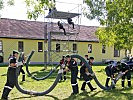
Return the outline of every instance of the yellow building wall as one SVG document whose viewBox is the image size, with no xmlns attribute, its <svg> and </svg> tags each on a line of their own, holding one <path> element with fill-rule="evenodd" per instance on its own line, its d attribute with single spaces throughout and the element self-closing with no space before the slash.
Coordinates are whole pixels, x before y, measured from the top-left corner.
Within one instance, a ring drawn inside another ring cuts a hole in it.
<svg viewBox="0 0 133 100">
<path fill-rule="evenodd" d="M 103 54 L 102 51 L 102 44 L 98 43 L 90 42 L 79 42 L 78 45 L 79 54 L 83 56 L 86 54 L 90 57 L 91 56 L 93 56 L 94 57 L 96 62 L 100 62 L 104 59 L 115 60 L 119 60 L 123 58 L 124 56 L 125 58 L 125 51 L 123 50 L 120 51 L 120 57 L 114 57 L 114 47 L 113 46 L 111 47 L 106 46 L 106 53 Z M 88 44 L 92 44 L 92 53 L 88 53 Z"/>
<path fill-rule="evenodd" d="M 14 50 L 18 50 L 18 41 L 23 41 L 24 45 L 24 49 L 25 55 L 27 55 L 32 51 L 30 50 L 35 50 L 34 56 L 32 57 L 31 61 L 36 62 L 42 62 L 44 60 L 43 57 L 44 59 L 43 54 L 45 53 L 41 52 L 38 52 L 38 42 L 43 42 L 43 40 L 33 40 L 21 39 L 0 39 L 1 40 L 2 40 L 3 44 L 4 59 L 4 62 L 8 62 L 8 58 L 11 53 L 12 55 L 12 51 Z"/>
<path fill-rule="evenodd" d="M 21 39 L 14 39 L 0 38 L 1 41 L 2 39 L 3 44 L 4 60 L 4 62 L 8 62 L 8 58 L 10 54 L 11 54 L 13 50 L 18 50 L 18 41 L 23 41 L 24 45 L 24 49 L 25 55 L 27 55 L 32 51 L 30 50 L 35 50 L 35 52 L 31 60 L 33 62 L 44 62 L 44 52 L 38 52 L 38 42 L 44 42 L 44 40 L 37 40 Z M 100 62 L 104 59 L 108 59 L 119 60 L 123 58 L 124 56 L 125 58 L 125 51 L 123 50 L 120 51 L 120 57 L 114 57 L 114 49 L 113 45 L 112 47 L 107 47 L 106 45 L 106 53 L 104 54 L 102 54 L 102 44 L 93 42 L 78 42 L 77 44 L 78 54 L 84 57 L 85 54 L 89 55 L 89 57 L 92 56 L 94 57 L 96 62 Z M 56 50 L 56 43 L 59 43 L 61 48 L 61 52 L 55 52 L 55 51 L 52 54 L 51 52 L 52 58 L 51 60 L 54 62 L 58 62 L 62 55 L 71 54 L 73 53 L 71 52 L 62 52 L 62 50 L 69 50 L 71 49 L 72 51 L 72 47 L 74 42 L 58 41 L 60 42 L 52 42 L 52 48 L 51 48 L 52 50 Z M 88 44 L 92 44 L 92 53 L 88 53 Z M 44 49 L 42 50 L 46 50 L 47 46 L 47 44 L 46 42 L 43 46 Z"/>
<path fill-rule="evenodd" d="M 73 43 L 75 42 L 61 41 L 57 41 L 59 42 L 52 41 L 51 46 L 51 50 L 54 52 L 51 52 L 51 59 L 52 57 L 51 61 L 54 62 L 59 62 L 61 60 L 62 56 L 62 55 L 73 54 L 74 54 L 72 51 Z M 56 45 L 57 43 L 60 44 L 60 52 L 56 52 Z M 71 50 L 71 51 L 70 52 L 70 50 Z"/>
<path fill-rule="evenodd" d="M 131 55 L 133 58 L 133 47 L 131 50 Z"/>
</svg>

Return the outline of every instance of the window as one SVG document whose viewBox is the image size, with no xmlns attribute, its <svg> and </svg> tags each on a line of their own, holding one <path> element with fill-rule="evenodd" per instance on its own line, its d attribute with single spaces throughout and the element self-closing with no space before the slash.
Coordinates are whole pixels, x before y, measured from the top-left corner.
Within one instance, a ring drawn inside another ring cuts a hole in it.
<svg viewBox="0 0 133 100">
<path fill-rule="evenodd" d="M 92 53 L 92 44 L 88 44 L 88 53 Z"/>
<path fill-rule="evenodd" d="M 114 47 L 114 57 L 120 57 L 120 50 L 119 50 Z"/>
<path fill-rule="evenodd" d="M 43 52 L 43 42 L 38 42 L 38 52 Z"/>
<path fill-rule="evenodd" d="M 0 52 L 3 52 L 3 44 L 1 40 L 0 41 Z"/>
<path fill-rule="evenodd" d="M 23 47 L 24 49 L 23 41 L 19 41 L 18 44 L 18 51 L 20 52 L 24 52 L 24 51 Z"/>
<path fill-rule="evenodd" d="M 60 44 L 57 43 L 56 46 L 56 52 L 60 52 Z"/>
<path fill-rule="evenodd" d="M 73 44 L 73 52 L 77 52 L 77 44 Z"/>
<path fill-rule="evenodd" d="M 102 53 L 106 53 L 106 45 L 102 45 Z"/>
</svg>

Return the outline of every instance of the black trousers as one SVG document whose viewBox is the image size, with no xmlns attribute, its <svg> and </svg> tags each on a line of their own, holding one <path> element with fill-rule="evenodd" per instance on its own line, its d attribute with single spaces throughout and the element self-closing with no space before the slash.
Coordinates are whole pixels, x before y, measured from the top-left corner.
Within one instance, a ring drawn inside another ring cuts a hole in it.
<svg viewBox="0 0 133 100">
<path fill-rule="evenodd" d="M 4 88 L 2 95 L 2 99 L 7 99 L 10 92 L 14 87 L 16 82 L 16 68 L 9 67 L 8 69 L 7 76 L 7 80 L 5 85 Z"/>
<path fill-rule="evenodd" d="M 131 87 L 131 74 L 129 70 L 125 75 L 122 76 L 122 87 L 124 87 L 125 79 L 126 77 L 128 81 L 128 86 Z"/>
<path fill-rule="evenodd" d="M 109 87 L 109 84 L 108 86 L 112 73 L 111 75 L 111 70 L 107 67 L 106 66 L 105 70 L 107 77 L 105 85 L 107 87 Z"/>
<path fill-rule="evenodd" d="M 21 65 L 19 74 L 22 73 L 22 81 L 25 81 L 25 73 L 23 69 L 22 70 L 23 65 Z"/>
<path fill-rule="evenodd" d="M 77 80 L 78 70 L 78 68 L 73 68 L 71 71 L 71 83 L 73 91 L 74 95 L 75 94 L 79 93 Z"/>
<path fill-rule="evenodd" d="M 91 84 L 90 82 L 92 79 L 90 75 L 89 77 L 86 73 L 82 73 L 84 74 L 80 74 L 82 75 L 84 80 L 86 81 L 84 82 L 83 83 L 81 89 L 81 90 L 85 90 L 85 89 L 86 83 L 92 92 L 93 88 L 94 89 Z"/>
<path fill-rule="evenodd" d="M 107 76 L 110 77 L 111 77 L 111 70 L 110 69 L 106 67 L 105 70 Z"/>
</svg>

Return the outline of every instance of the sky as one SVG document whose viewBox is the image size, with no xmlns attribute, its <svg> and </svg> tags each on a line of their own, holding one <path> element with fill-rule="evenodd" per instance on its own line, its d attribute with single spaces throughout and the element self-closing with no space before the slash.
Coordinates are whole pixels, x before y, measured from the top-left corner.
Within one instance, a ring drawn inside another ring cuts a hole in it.
<svg viewBox="0 0 133 100">
<path fill-rule="evenodd" d="M 3 10 L 1 11 L 0 12 L 2 18 L 18 19 L 21 20 L 30 20 L 27 17 L 26 11 L 27 13 L 26 5 L 24 1 L 25 0 L 15 0 L 15 6 L 5 6 Z M 57 1 L 56 3 L 56 7 L 58 11 L 71 12 L 80 13 L 82 12 L 81 9 L 83 6 L 84 5 L 80 5 L 80 6 L 78 5 L 83 3 L 83 0 L 55 0 Z M 78 23 L 82 25 L 91 26 L 99 26 L 99 22 L 95 20 L 90 20 L 85 17 L 83 15 L 81 16 L 80 17 L 81 22 L 80 20 L 80 22 L 76 22 L 77 20 L 76 18 L 74 19 L 75 23 Z M 44 15 L 40 16 L 37 20 L 38 21 L 43 21 L 44 23 Z M 47 16 L 47 12 L 46 10 L 46 14 Z"/>
</svg>

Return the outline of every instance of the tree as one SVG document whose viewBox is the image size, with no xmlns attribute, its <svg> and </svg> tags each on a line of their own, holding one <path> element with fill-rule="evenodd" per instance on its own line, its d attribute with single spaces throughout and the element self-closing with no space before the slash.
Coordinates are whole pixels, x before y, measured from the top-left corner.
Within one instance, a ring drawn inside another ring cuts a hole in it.
<svg viewBox="0 0 133 100">
<path fill-rule="evenodd" d="M 44 10 L 45 9 L 47 9 L 55 7 L 55 0 L 24 0 L 26 4 L 27 8 L 27 14 L 29 19 L 33 19 L 32 18 L 36 20 L 38 17 L 40 15 L 45 13 Z M 0 0 L 0 10 L 3 9 L 5 4 L 10 5 L 14 5 L 15 1 L 16 0 Z"/>
<path fill-rule="evenodd" d="M 114 45 L 119 49 L 126 49 L 131 50 L 131 49 L 133 46 L 133 4 L 132 0 L 85 0 L 85 2 L 87 5 L 87 7 L 84 14 L 90 19 L 97 19 L 103 27 L 99 28 L 96 33 L 97 37 L 98 36 L 101 43 L 109 45 Z"/>
<path fill-rule="evenodd" d="M 5 0 L 0 0 L 0 9 L 1 11 L 4 7 L 4 3 L 6 3 L 8 5 L 14 5 L 14 0 L 7 0 L 3 1 Z"/>
<path fill-rule="evenodd" d="M 45 9 L 54 8 L 55 6 L 55 0 L 25 0 L 26 4 L 28 9 L 27 10 L 28 18 L 31 19 L 32 19 L 32 18 L 36 20 L 38 17 L 40 15 L 45 13 L 44 10 Z"/>
</svg>

